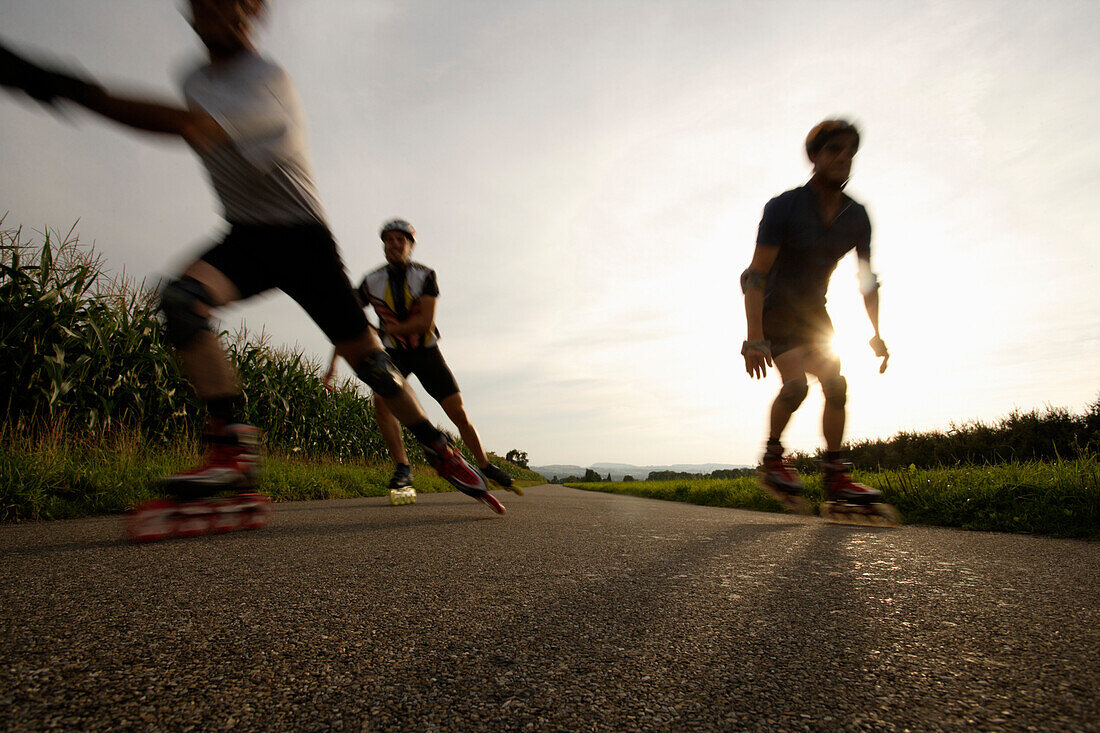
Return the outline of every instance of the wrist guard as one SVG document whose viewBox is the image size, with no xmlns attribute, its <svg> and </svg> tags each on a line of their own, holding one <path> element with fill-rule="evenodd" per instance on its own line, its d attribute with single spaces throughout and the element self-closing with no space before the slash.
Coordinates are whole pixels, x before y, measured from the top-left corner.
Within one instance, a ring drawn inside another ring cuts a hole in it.
<svg viewBox="0 0 1100 733">
<path fill-rule="evenodd" d="M 744 340 L 741 351 L 742 356 L 746 356 L 748 351 L 753 350 L 761 352 L 771 359 L 770 341 L 766 340 L 752 341 Z"/>
<path fill-rule="evenodd" d="M 49 70 L 29 61 L 0 45 L 0 84 L 20 89 L 33 98 L 43 103 L 52 103 L 59 98 L 67 98 L 81 104 L 87 104 L 104 94 L 104 90 L 96 83 L 59 71 Z"/>
</svg>

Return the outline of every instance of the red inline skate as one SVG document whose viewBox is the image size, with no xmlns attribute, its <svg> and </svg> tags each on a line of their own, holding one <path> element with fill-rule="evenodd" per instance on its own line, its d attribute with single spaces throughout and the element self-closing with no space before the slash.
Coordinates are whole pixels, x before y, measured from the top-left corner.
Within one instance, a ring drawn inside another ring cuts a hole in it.
<svg viewBox="0 0 1100 733">
<path fill-rule="evenodd" d="M 839 523 L 891 526 L 901 525 L 901 516 L 894 507 L 882 501 L 882 494 L 877 490 L 862 484 L 854 482 L 851 477 L 852 466 L 849 462 L 822 462 L 821 467 L 824 474 L 823 481 L 825 499 L 820 509 L 821 516 L 828 520 Z"/>
<path fill-rule="evenodd" d="M 248 425 L 235 424 L 221 427 L 213 426 L 206 436 L 207 450 L 203 465 L 193 470 L 167 477 L 161 486 L 168 497 L 148 500 L 132 510 L 127 517 L 126 528 L 129 537 L 136 542 L 151 542 L 176 537 L 192 537 L 212 532 L 223 533 L 239 529 L 257 529 L 266 525 L 274 514 L 271 499 L 257 492 L 254 488 L 260 465 L 260 431 Z"/>
<path fill-rule="evenodd" d="M 452 446 L 446 436 L 441 434 L 439 438 L 431 444 L 422 445 L 425 456 L 436 472 L 459 490 L 486 505 L 498 514 L 506 514 L 506 509 L 489 491 L 485 477 L 463 457 L 461 453 Z"/>
<path fill-rule="evenodd" d="M 797 513 L 804 514 L 809 514 L 809 506 L 801 495 L 804 488 L 796 470 L 782 455 L 781 446 L 778 451 L 770 449 L 765 452 L 759 473 L 759 482 L 763 488 L 786 508 Z"/>
</svg>

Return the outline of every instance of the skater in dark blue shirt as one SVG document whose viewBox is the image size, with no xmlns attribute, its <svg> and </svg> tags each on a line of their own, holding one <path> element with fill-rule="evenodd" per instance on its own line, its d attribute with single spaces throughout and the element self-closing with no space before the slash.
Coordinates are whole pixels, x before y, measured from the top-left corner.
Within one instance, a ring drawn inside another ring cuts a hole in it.
<svg viewBox="0 0 1100 733">
<path fill-rule="evenodd" d="M 888 351 L 879 333 L 878 281 L 870 266 L 871 225 L 865 208 L 844 192 L 861 138 L 855 126 L 843 120 L 826 120 L 813 128 L 805 141 L 806 152 L 814 170 L 808 184 L 781 194 L 767 203 L 760 224 L 752 262 L 741 276 L 747 319 L 747 338 L 742 349 L 748 375 L 763 379 L 769 366 L 777 367 L 783 383 L 771 408 L 768 441 L 762 461 L 764 486 L 790 507 L 802 508 L 800 479 L 784 458 L 781 437 L 790 419 L 808 393 L 808 374 L 819 382 L 825 398 L 823 428 L 827 453 L 822 465 L 827 500 L 857 505 L 874 505 L 881 499 L 878 491 L 852 481 L 848 464 L 842 460 L 842 443 L 846 412 L 847 383 L 831 344 L 833 329 L 825 304 L 829 280 L 839 260 L 853 248 L 857 253 L 861 293 L 874 334 L 869 345 L 881 360 L 880 373 L 887 368 Z"/>
</svg>

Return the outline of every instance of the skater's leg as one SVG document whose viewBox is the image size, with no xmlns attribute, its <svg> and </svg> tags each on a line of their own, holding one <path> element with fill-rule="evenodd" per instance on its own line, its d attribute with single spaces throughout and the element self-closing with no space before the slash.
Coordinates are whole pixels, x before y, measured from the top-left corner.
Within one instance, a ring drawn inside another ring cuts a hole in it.
<svg viewBox="0 0 1100 733">
<path fill-rule="evenodd" d="M 825 397 L 822 421 L 823 433 L 830 458 L 835 458 L 841 451 L 846 420 L 846 406 L 847 384 L 841 373 L 841 362 L 830 352 L 816 351 L 806 357 L 806 370 L 818 379 Z"/>
<path fill-rule="evenodd" d="M 168 327 L 168 333 L 183 371 L 199 397 L 205 400 L 239 394 L 237 376 L 217 338 L 207 325 L 214 308 L 225 305 L 240 298 L 238 289 L 224 274 L 200 259 L 188 267 L 183 276 L 166 287 L 162 301 Z"/>
<path fill-rule="evenodd" d="M 477 432 L 465 410 L 461 393 L 457 392 L 440 401 L 441 406 L 448 417 L 456 427 L 463 441 L 474 457 L 479 466 L 485 466 L 490 462 L 484 450 Z"/>
<path fill-rule="evenodd" d="M 457 429 L 464 443 L 472 454 L 484 477 L 506 489 L 521 495 L 522 491 L 514 485 L 512 478 L 502 469 L 491 463 L 478 434 L 464 407 L 462 396 L 457 382 L 438 346 L 418 351 L 409 361 L 402 357 L 403 371 L 414 373 L 426 391 L 438 402 Z"/>
<path fill-rule="evenodd" d="M 773 357 L 775 365 L 780 374 L 783 384 L 771 408 L 769 424 L 769 440 L 778 442 L 791 418 L 805 397 L 806 391 L 806 372 L 804 364 L 804 347 L 795 348 Z"/>
<path fill-rule="evenodd" d="M 416 433 L 416 426 L 429 421 L 407 382 L 386 355 L 381 343 L 375 331 L 369 328 L 355 338 L 335 343 L 336 353 L 344 358 L 360 378 L 367 383 L 396 419 Z"/>
<path fill-rule="evenodd" d="M 297 301 L 332 341 L 337 353 L 385 404 L 391 414 L 416 437 L 433 468 L 456 487 L 473 495 L 488 494 L 485 480 L 450 444 L 446 436 L 429 421 L 406 380 L 384 349 L 376 333 L 369 325 L 348 278 L 334 241 L 326 228 L 318 227 L 293 231 L 293 243 L 295 247 L 308 240 L 310 245 L 309 259 L 289 258 L 281 264 L 277 286 Z"/>
<path fill-rule="evenodd" d="M 881 501 L 881 493 L 877 490 L 853 481 L 851 475 L 851 465 L 842 455 L 843 435 L 846 418 L 846 406 L 847 384 L 841 373 L 841 362 L 830 350 L 820 349 L 809 354 L 806 360 L 807 371 L 819 380 L 825 399 L 823 415 L 823 430 L 827 446 L 826 457 L 821 466 L 823 473 L 823 484 L 826 496 L 832 506 L 838 501 L 854 504 L 870 505 Z"/>
<path fill-rule="evenodd" d="M 483 447 L 476 429 L 470 420 L 465 410 L 460 392 L 456 392 L 440 400 L 440 404 L 449 418 L 455 425 L 466 446 L 469 448 L 482 472 L 485 476 L 500 486 L 521 496 L 523 492 L 514 485 L 513 479 L 499 467 L 491 463 Z"/>
<path fill-rule="evenodd" d="M 797 347 L 782 352 L 772 358 L 782 380 L 782 386 L 772 405 L 770 416 L 768 442 L 761 462 L 762 468 L 761 480 L 764 487 L 789 508 L 801 512 L 805 512 L 805 502 L 798 498 L 804 488 L 797 472 L 783 456 L 783 447 L 780 441 L 782 434 L 790 419 L 805 397 L 807 390 L 802 348 Z"/>
<path fill-rule="evenodd" d="M 465 461 L 461 454 L 451 446 L 446 436 L 430 423 L 407 382 L 382 348 L 380 341 L 372 329 L 367 329 L 357 338 L 335 343 L 336 352 L 346 360 L 360 378 L 370 386 L 394 416 L 411 431 L 423 448 L 426 457 L 437 472 L 459 489 L 479 499 L 488 492 L 483 476 Z"/>
<path fill-rule="evenodd" d="M 252 491 L 259 471 L 260 457 L 260 437 L 258 429 L 240 423 L 242 402 L 237 376 L 221 344 L 209 327 L 212 309 L 240 298 L 240 292 L 229 277 L 207 262 L 200 260 L 192 264 L 181 277 L 169 283 L 162 292 L 161 308 L 165 318 L 167 337 L 174 348 L 182 369 L 207 409 L 207 426 L 204 432 L 205 456 L 202 465 L 195 469 L 167 477 L 163 488 L 177 497 L 209 496 L 226 490 Z"/>
<path fill-rule="evenodd" d="M 374 393 L 373 398 L 376 420 L 385 443 L 396 464 L 403 465 L 408 465 L 409 461 L 403 441 L 400 424 L 396 417 L 391 413 L 384 400 Z"/>
</svg>

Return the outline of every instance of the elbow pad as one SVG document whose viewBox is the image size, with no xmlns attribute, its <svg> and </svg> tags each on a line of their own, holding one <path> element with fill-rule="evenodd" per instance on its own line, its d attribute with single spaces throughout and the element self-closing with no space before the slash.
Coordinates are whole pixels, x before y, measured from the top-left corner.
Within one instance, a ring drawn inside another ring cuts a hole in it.
<svg viewBox="0 0 1100 733">
<path fill-rule="evenodd" d="M 746 293 L 751 289 L 764 290 L 767 282 L 767 275 L 754 270 L 750 267 L 743 272 L 740 277 L 740 281 L 742 292 Z"/>
<path fill-rule="evenodd" d="M 862 294 L 866 296 L 873 294 L 879 289 L 880 285 L 877 275 L 868 268 L 861 268 L 858 274 L 859 280 L 859 288 Z"/>
</svg>

